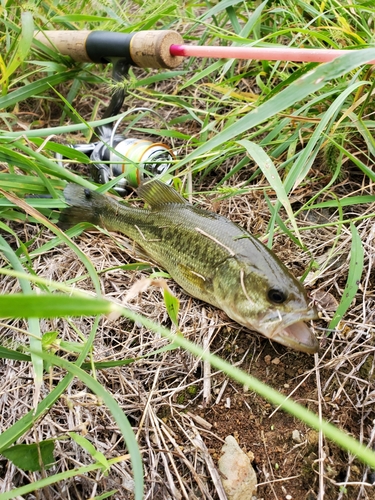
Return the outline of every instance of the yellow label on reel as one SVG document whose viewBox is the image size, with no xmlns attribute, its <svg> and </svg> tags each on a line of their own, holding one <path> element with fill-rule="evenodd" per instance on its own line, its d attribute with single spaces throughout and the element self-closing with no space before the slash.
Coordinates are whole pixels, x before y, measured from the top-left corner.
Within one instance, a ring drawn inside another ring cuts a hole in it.
<svg viewBox="0 0 375 500">
<path fill-rule="evenodd" d="M 162 176 L 170 167 L 174 159 L 173 152 L 165 144 L 159 143 L 154 143 L 148 140 L 132 138 L 128 138 L 115 145 L 115 153 L 111 151 L 110 158 L 110 175 L 113 178 L 125 173 L 125 177 L 118 182 L 119 187 L 124 187 L 128 185 L 135 188 L 141 183 L 142 179 L 148 176 Z"/>
</svg>

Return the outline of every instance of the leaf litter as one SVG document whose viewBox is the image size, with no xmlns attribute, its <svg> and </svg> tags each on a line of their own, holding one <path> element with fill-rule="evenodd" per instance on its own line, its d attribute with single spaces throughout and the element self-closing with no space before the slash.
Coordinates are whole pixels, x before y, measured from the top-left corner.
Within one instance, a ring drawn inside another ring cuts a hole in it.
<svg viewBox="0 0 375 500">
<path fill-rule="evenodd" d="M 320 441 L 316 433 L 219 373 L 214 371 L 188 353 L 177 349 L 158 356 L 140 359 L 128 366 L 96 371 L 97 378 L 115 397 L 127 415 L 137 435 L 144 460 L 146 489 L 148 498 L 221 498 L 212 474 L 225 438 L 233 434 L 242 448 L 255 454 L 254 464 L 258 479 L 258 498 L 302 497 L 314 490 L 319 479 L 318 457 L 324 457 L 324 478 L 327 498 L 334 498 L 344 487 L 360 498 L 371 498 L 372 472 L 329 442 Z M 315 411 L 320 407 L 323 416 L 363 440 L 373 439 L 374 365 L 373 327 L 375 306 L 374 283 L 374 233 L 372 219 L 366 218 L 356 227 L 363 243 L 365 272 L 353 301 L 338 329 L 327 336 L 326 326 L 333 314 L 332 308 L 326 307 L 325 296 L 338 302 L 345 287 L 350 261 L 350 231 L 345 229 L 340 233 L 333 255 L 329 254 L 333 236 L 332 228 L 303 231 L 304 243 L 317 261 L 322 256 L 322 271 L 310 271 L 305 282 L 321 306 L 321 320 L 315 324 L 322 348 L 316 363 L 312 358 L 288 350 L 244 329 L 227 318 L 224 313 L 185 295 L 173 281 L 167 280 L 169 288 L 180 300 L 179 327 L 184 336 L 216 353 Z M 119 267 L 134 261 L 122 244 L 123 236 L 107 237 L 96 230 L 77 237 L 77 243 L 99 272 L 107 268 L 111 270 L 101 275 L 102 293 L 121 302 L 131 298 L 131 308 L 164 325 L 173 328 L 160 293 L 144 271 L 125 272 Z M 109 411 L 77 380 L 38 426 L 38 436 L 45 438 L 62 435 L 70 431 L 81 432 L 107 457 L 126 453 Z M 166 340 L 123 318 L 112 320 L 102 318 L 93 347 L 95 360 L 139 358 L 166 345 Z M 1 427 L 6 429 L 29 409 L 33 398 L 32 375 L 27 364 L 9 360 L 2 364 Z M 132 471 L 127 462 L 121 462 L 105 476 L 80 477 L 74 482 L 53 485 L 55 498 L 66 498 L 66 488 L 71 498 L 85 497 L 109 489 L 118 489 L 117 498 L 132 494 Z M 93 290 L 83 265 L 66 246 L 61 246 L 34 258 L 34 269 L 40 276 L 59 281 L 82 278 L 77 284 L 82 290 Z M 267 206 L 258 191 L 249 190 L 248 194 L 221 200 L 215 209 L 258 234 L 265 232 L 267 217 Z M 308 256 L 281 233 L 275 237 L 274 249 L 298 277 L 309 264 Z M 76 342 L 91 329 L 92 322 L 88 317 L 70 322 L 64 319 L 41 321 L 42 333 L 57 329 L 64 340 Z M 71 467 L 72 452 L 75 464 L 87 464 L 87 453 L 71 442 L 61 440 L 56 445 L 56 471 Z M 21 239 L 34 240 L 30 252 L 52 236 L 36 225 L 12 223 Z M 11 327 L 26 327 L 22 321 L 14 321 L 0 327 L 2 344 L 14 347 L 25 344 L 25 337 Z M 16 487 L 24 481 L 23 474 L 11 465 L 2 482 Z M 2 293 L 16 293 L 19 284 L 10 277 L 2 277 Z M 53 373 L 46 376 L 44 391 L 62 376 L 56 368 Z M 211 201 L 195 194 L 195 200 L 210 207 Z M 25 442 L 34 442 L 36 429 L 26 435 Z M 296 444 L 291 437 L 297 428 L 302 441 Z M 312 221 L 299 217 L 300 229 Z M 196 446 L 197 440 L 204 443 L 205 448 Z M 317 390 L 317 378 L 322 391 Z"/>
</svg>

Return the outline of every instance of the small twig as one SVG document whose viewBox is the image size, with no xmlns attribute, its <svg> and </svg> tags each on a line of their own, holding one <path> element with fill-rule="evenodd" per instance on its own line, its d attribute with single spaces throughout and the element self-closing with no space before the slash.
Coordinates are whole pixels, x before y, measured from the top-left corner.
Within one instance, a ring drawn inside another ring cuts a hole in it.
<svg viewBox="0 0 375 500">
<path fill-rule="evenodd" d="M 318 500 L 323 500 L 325 491 L 324 490 L 324 461 L 326 457 L 323 446 L 323 434 L 321 430 L 319 430 L 319 437 L 318 441 L 319 451 L 319 485 Z M 318 354 L 314 355 L 316 374 L 317 390 L 318 412 L 319 420 L 321 425 L 322 419 L 322 407 L 321 403 L 322 399 L 322 395 L 320 379 L 319 362 L 319 358 Z"/>
<path fill-rule="evenodd" d="M 209 361 L 205 360 L 203 363 L 203 406 L 209 405 L 211 401 L 211 365 Z M 202 308 L 202 326 L 205 330 L 207 332 L 203 334 L 203 339 L 202 346 L 205 351 L 209 351 L 209 347 L 211 342 L 212 336 L 215 330 L 215 326 L 208 327 L 206 313 L 204 308 Z"/>
<path fill-rule="evenodd" d="M 220 478 L 219 472 L 215 465 L 211 456 L 198 430 L 192 421 L 191 424 L 195 434 L 194 438 L 192 440 L 199 450 L 202 457 L 205 461 L 208 470 L 210 474 L 218 496 L 219 500 L 227 500 L 227 496 L 226 494 Z"/>
</svg>

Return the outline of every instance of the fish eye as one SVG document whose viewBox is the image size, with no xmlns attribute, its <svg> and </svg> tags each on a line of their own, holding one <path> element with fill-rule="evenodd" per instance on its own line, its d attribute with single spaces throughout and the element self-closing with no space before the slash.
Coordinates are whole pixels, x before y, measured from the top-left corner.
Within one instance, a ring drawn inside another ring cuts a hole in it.
<svg viewBox="0 0 375 500">
<path fill-rule="evenodd" d="M 277 304 L 281 304 L 286 301 L 287 297 L 285 293 L 281 290 L 273 288 L 268 291 L 268 299 L 273 303 Z"/>
</svg>

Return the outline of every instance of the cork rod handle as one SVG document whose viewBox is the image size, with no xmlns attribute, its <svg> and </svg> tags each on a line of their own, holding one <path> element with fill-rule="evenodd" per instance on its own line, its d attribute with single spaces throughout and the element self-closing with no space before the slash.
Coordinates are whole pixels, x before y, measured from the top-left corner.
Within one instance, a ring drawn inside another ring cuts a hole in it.
<svg viewBox="0 0 375 500">
<path fill-rule="evenodd" d="M 181 64 L 184 56 L 175 56 L 170 53 L 171 44 L 183 44 L 183 39 L 176 31 L 168 30 L 150 30 L 126 34 L 102 31 L 50 31 L 38 32 L 34 33 L 34 39 L 42 43 L 51 49 L 57 50 L 64 55 L 68 55 L 76 61 L 87 62 L 96 62 L 107 63 L 119 58 L 127 60 L 129 64 L 145 68 L 162 68 L 173 69 Z"/>
<path fill-rule="evenodd" d="M 88 62 L 92 62 L 86 51 L 86 41 L 91 32 L 92 31 L 46 31 L 42 32 L 34 32 L 34 40 L 38 41 L 53 50 L 58 50 L 61 54 L 70 56 L 74 61 Z"/>
</svg>

